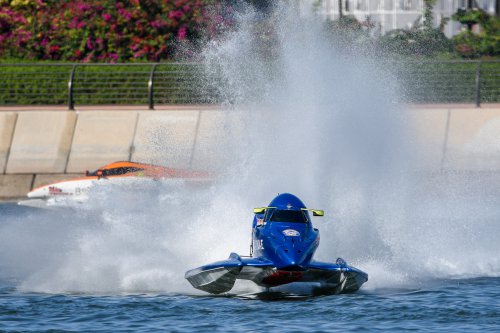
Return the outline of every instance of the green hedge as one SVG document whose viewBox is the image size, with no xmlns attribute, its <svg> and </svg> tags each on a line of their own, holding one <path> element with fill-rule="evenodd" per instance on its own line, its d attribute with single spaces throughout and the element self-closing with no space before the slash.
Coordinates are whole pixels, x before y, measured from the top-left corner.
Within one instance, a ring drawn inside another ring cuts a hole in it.
<svg viewBox="0 0 500 333">
<path fill-rule="evenodd" d="M 185 64 L 174 63 L 170 64 L 121 64 L 103 65 L 95 64 L 91 65 L 55 64 L 38 64 L 34 65 L 26 64 L 0 64 L 0 105 L 67 104 L 69 96 L 68 85 L 71 74 L 74 68 L 73 83 L 73 100 L 76 105 L 111 104 L 148 104 L 148 84 L 154 66 L 153 86 L 155 103 L 166 104 L 208 103 L 210 97 L 203 88 L 200 67 L 194 64 Z"/>
<path fill-rule="evenodd" d="M 480 77 L 480 102 L 485 103 L 500 102 L 500 61 L 485 62 L 463 61 L 444 61 L 440 62 L 429 61 L 425 62 L 402 62 L 395 65 L 394 68 L 397 77 L 400 79 L 403 97 L 404 101 L 412 103 L 476 103 L 476 78 L 479 65 Z"/>
<path fill-rule="evenodd" d="M 400 62 L 388 63 L 384 66 L 398 78 L 403 101 L 413 103 L 474 103 L 476 96 L 476 75 L 478 63 L 456 61 Z M 73 97 L 75 105 L 119 104 L 148 105 L 148 84 L 154 64 L 79 64 L 75 66 L 73 85 Z M 75 65 L 66 63 L 58 64 L 47 63 L 37 64 L 0 64 L 0 105 L 30 105 L 39 104 L 62 105 L 68 104 L 68 82 Z M 153 95 L 155 104 L 198 104 L 219 102 L 214 84 L 205 77 L 201 66 L 196 64 L 164 63 L 156 65 L 153 80 Z M 500 102 L 500 61 L 481 62 L 480 71 L 481 75 L 480 88 L 481 102 Z"/>
</svg>

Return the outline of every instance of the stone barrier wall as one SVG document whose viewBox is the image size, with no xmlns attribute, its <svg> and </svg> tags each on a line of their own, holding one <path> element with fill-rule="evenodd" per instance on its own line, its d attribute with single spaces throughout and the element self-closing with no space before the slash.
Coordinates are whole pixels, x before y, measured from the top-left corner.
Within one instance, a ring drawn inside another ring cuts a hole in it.
<svg viewBox="0 0 500 333">
<path fill-rule="evenodd" d="M 434 108 L 421 109 L 415 108 L 410 110 L 415 128 L 416 138 L 424 156 L 425 168 L 429 170 L 474 171 L 496 172 L 500 171 L 500 107 L 496 108 L 444 108 L 440 109 Z"/>
<path fill-rule="evenodd" d="M 0 111 L 0 198 L 22 197 L 34 187 L 74 176 L 118 160 L 129 160 L 183 168 L 204 169 L 217 164 L 216 138 L 223 129 L 223 121 L 227 121 L 225 113 L 214 108 L 198 109 L 183 108 L 178 110 L 142 111 L 89 110 L 79 112 L 42 110 L 22 111 Z M 469 171 L 500 171 L 500 107 L 479 108 L 447 107 L 441 108 L 413 107 L 407 111 L 411 116 L 411 122 L 416 130 L 416 139 L 425 157 L 424 169 L 433 171 L 446 170 Z"/>
</svg>

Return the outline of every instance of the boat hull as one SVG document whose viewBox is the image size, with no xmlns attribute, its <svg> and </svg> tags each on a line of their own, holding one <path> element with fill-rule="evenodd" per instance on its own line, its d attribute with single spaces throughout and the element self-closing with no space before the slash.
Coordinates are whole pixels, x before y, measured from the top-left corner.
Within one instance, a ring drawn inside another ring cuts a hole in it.
<svg viewBox="0 0 500 333">
<path fill-rule="evenodd" d="M 312 262 L 308 268 L 300 271 L 286 270 L 280 270 L 273 266 L 272 263 L 262 258 L 241 258 L 235 254 L 231 254 L 230 259 L 205 266 L 203 266 L 186 272 L 185 278 L 190 282 L 193 287 L 214 294 L 218 294 L 230 291 L 233 287 L 237 279 L 245 280 L 249 280 L 262 287 L 269 288 L 297 282 L 300 283 L 314 283 L 318 285 L 317 289 L 323 293 L 330 294 L 348 293 L 357 291 L 368 279 L 368 275 L 352 266 L 329 263 Z"/>
</svg>

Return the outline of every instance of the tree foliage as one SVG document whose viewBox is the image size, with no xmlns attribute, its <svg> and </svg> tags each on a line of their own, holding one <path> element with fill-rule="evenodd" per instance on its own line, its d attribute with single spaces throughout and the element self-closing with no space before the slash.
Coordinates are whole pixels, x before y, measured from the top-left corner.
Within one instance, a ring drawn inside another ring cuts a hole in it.
<svg viewBox="0 0 500 333">
<path fill-rule="evenodd" d="M 475 8 L 473 9 L 460 9 L 451 17 L 455 20 L 467 26 L 468 29 L 453 37 L 453 41 L 455 50 L 460 56 L 468 58 L 475 58 L 485 56 L 495 57 L 500 56 L 500 18 L 491 15 L 480 9 Z M 471 29 L 475 25 L 479 25 L 480 31 L 476 33 Z"/>
</svg>

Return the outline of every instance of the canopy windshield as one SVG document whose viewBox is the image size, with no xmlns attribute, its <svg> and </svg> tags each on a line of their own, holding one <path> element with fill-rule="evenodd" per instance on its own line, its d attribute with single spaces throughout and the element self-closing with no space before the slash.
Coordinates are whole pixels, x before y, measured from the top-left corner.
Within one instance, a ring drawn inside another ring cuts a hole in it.
<svg viewBox="0 0 500 333">
<path fill-rule="evenodd" d="M 268 211 L 266 220 L 270 222 L 282 222 L 303 223 L 307 223 L 308 219 L 305 212 L 301 210 L 288 210 L 270 209 Z"/>
<path fill-rule="evenodd" d="M 105 177 L 110 176 L 122 175 L 126 174 L 145 170 L 144 168 L 134 167 L 116 167 L 118 168 L 101 169 L 95 170 L 97 171 L 90 172 L 86 175 L 91 176 L 99 176 L 98 172 L 101 171 L 101 176 Z"/>
</svg>

